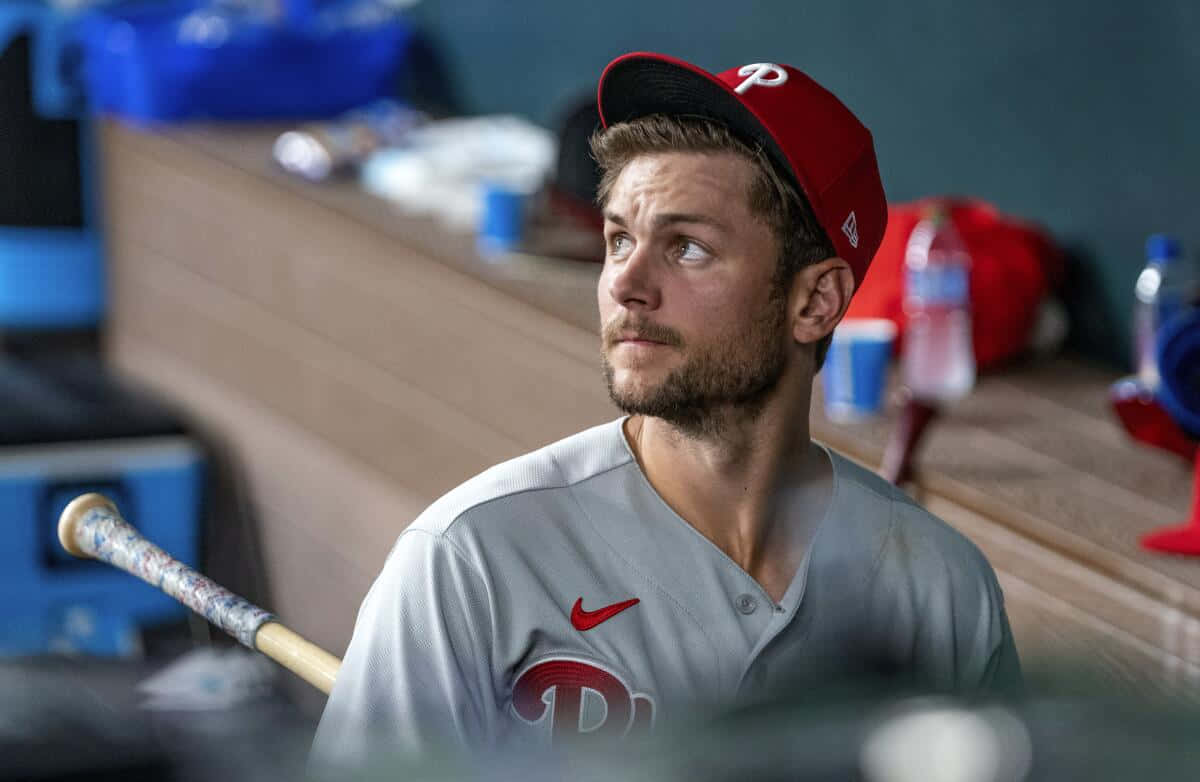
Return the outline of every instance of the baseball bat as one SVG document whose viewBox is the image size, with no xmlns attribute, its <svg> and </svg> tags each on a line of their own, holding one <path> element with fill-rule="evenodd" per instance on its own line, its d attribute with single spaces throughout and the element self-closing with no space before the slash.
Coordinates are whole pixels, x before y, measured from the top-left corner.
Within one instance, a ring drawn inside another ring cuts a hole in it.
<svg viewBox="0 0 1200 782">
<path fill-rule="evenodd" d="M 174 558 L 143 536 L 121 516 L 114 503 L 99 493 L 87 493 L 72 500 L 61 513 L 58 528 L 59 540 L 66 551 L 77 557 L 98 559 L 133 575 L 164 592 L 193 610 L 249 648 L 262 652 L 326 694 L 330 692 L 341 664 L 340 659 L 310 642 L 278 622 L 275 617 Z"/>
</svg>

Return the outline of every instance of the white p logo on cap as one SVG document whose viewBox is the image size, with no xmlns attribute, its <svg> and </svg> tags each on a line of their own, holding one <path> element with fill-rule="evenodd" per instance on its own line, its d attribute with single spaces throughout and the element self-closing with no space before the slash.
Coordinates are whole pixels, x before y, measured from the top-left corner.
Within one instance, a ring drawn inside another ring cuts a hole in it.
<svg viewBox="0 0 1200 782">
<path fill-rule="evenodd" d="M 788 79 L 788 73 L 780 66 L 773 63 L 753 63 L 741 67 L 738 71 L 739 76 L 748 77 L 734 89 L 737 94 L 743 94 L 752 87 L 756 85 L 773 87 L 783 85 Z"/>
</svg>

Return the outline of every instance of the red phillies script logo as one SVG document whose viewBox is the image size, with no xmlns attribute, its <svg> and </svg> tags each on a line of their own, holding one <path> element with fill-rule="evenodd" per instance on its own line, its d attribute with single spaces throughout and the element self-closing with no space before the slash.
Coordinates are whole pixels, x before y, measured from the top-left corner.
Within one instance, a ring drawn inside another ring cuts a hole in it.
<svg viewBox="0 0 1200 782">
<path fill-rule="evenodd" d="M 549 718 L 552 739 L 555 744 L 573 741 L 584 735 L 611 739 L 624 737 L 632 732 L 647 733 L 653 724 L 655 706 L 652 698 L 644 694 L 636 694 L 615 674 L 593 664 L 570 658 L 559 658 L 539 662 L 522 673 L 513 687 L 513 708 L 521 719 L 533 726 Z M 585 693 L 602 698 L 604 705 L 603 716 L 592 724 L 584 724 L 584 704 Z"/>
<path fill-rule="evenodd" d="M 640 602 L 637 598 L 617 603 L 591 611 L 584 610 L 582 606 L 582 597 L 580 597 L 574 605 L 571 614 L 571 621 L 574 628 L 580 631 L 587 631 L 606 621 L 622 611 L 635 605 Z"/>
</svg>

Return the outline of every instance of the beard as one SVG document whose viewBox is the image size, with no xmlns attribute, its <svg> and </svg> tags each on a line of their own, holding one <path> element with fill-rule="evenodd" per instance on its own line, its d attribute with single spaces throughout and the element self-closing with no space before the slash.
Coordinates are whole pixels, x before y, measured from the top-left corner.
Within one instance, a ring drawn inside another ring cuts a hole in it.
<svg viewBox="0 0 1200 782">
<path fill-rule="evenodd" d="M 677 333 L 665 327 L 650 323 L 639 324 L 635 318 L 616 319 L 604 329 L 602 344 L 603 373 L 611 399 L 620 410 L 631 415 L 643 415 L 662 419 L 686 436 L 707 439 L 719 436 L 734 419 L 756 419 L 783 376 L 787 364 L 783 335 L 786 318 L 786 297 L 773 291 L 766 306 L 738 332 L 720 335 L 713 343 L 695 348 L 688 356 L 688 347 Z M 616 334 L 630 330 L 641 337 L 671 345 L 684 352 L 685 360 L 656 385 L 643 388 L 618 387 L 609 354 Z"/>
</svg>

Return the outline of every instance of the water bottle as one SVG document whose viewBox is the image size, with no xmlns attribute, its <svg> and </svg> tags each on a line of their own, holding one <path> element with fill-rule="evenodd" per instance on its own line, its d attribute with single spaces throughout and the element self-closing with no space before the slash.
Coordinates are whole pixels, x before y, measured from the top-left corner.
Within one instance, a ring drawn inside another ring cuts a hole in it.
<svg viewBox="0 0 1200 782">
<path fill-rule="evenodd" d="M 1139 385 L 1146 391 L 1153 392 L 1157 390 L 1160 380 L 1155 350 L 1156 335 L 1160 326 L 1184 308 L 1193 304 L 1197 293 L 1197 277 L 1184 258 L 1181 244 L 1176 237 L 1163 234 L 1150 235 L 1146 243 L 1146 264 L 1137 278 L 1135 287 L 1134 334 L 1134 363 Z"/>
<path fill-rule="evenodd" d="M 935 207 L 927 211 L 910 236 L 905 255 L 905 280 L 904 305 L 907 321 L 901 365 L 903 380 L 915 399 L 933 403 L 949 403 L 964 397 L 974 386 L 976 371 L 971 328 L 969 286 L 970 257 L 945 208 Z"/>
</svg>

